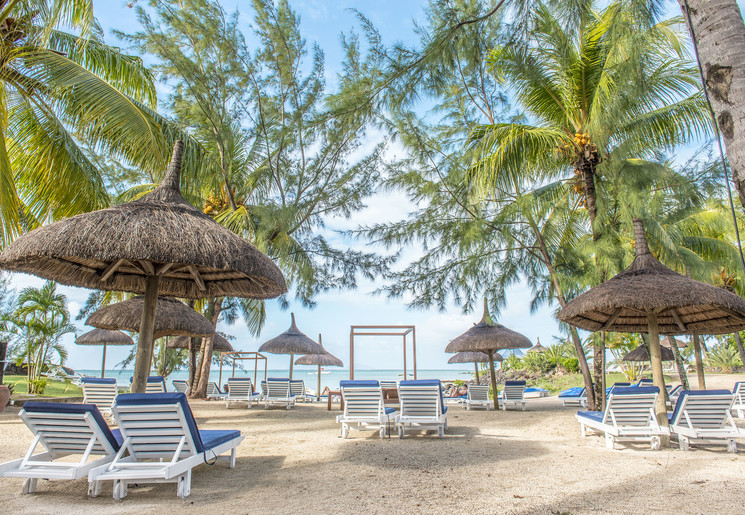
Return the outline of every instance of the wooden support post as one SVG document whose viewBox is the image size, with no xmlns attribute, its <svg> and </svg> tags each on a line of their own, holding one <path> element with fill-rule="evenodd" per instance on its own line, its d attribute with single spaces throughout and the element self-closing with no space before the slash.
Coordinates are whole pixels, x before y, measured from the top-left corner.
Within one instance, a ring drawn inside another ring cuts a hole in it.
<svg viewBox="0 0 745 515">
<path fill-rule="evenodd" d="M 476 362 L 474 363 L 475 367 L 475 373 L 476 383 L 479 384 L 480 384 L 479 374 L 478 367 L 478 362 Z"/>
<path fill-rule="evenodd" d="M 703 361 L 701 353 L 701 347 L 699 335 L 695 333 L 693 335 L 693 344 L 696 369 L 698 385 L 698 390 L 705 390 L 706 388 Z"/>
<path fill-rule="evenodd" d="M 147 379 L 150 371 L 152 352 L 154 344 L 154 322 L 157 303 L 159 280 L 158 275 L 146 276 L 146 283 L 143 312 L 140 326 L 138 346 L 136 354 L 135 365 L 131 390 L 134 393 L 145 393 L 146 389 Z"/>
<path fill-rule="evenodd" d="M 656 313 L 651 311 L 647 313 L 649 332 L 650 360 L 651 361 L 653 380 L 654 385 L 659 388 L 660 392 L 655 406 L 655 410 L 658 424 L 664 428 L 668 428 L 667 410 L 665 400 L 665 395 L 666 391 L 662 367 L 658 320 Z M 669 447 L 669 436 L 661 436 L 661 447 Z"/>
<path fill-rule="evenodd" d="M 403 337 L 403 380 L 408 380 L 407 371 L 406 340 L 406 335 L 404 332 Z"/>
<path fill-rule="evenodd" d="M 412 328 L 412 344 L 413 362 L 413 366 L 414 378 L 416 381 L 417 377 L 417 373 L 416 352 L 416 343 L 415 328 Z"/>
<path fill-rule="evenodd" d="M 294 355 L 294 354 L 290 354 L 290 363 L 289 378 L 291 381 L 293 377 Z"/>
<path fill-rule="evenodd" d="M 498 396 L 496 381 L 495 373 L 494 358 L 494 350 L 490 349 L 487 353 L 489 357 L 489 361 L 491 377 L 491 381 L 495 411 L 499 409 Z"/>
<path fill-rule="evenodd" d="M 106 358 L 107 346 L 105 343 L 103 346 L 102 361 L 101 379 L 105 377 L 105 372 Z"/>
<path fill-rule="evenodd" d="M 321 366 L 319 363 L 317 373 L 318 373 L 317 388 L 317 400 L 320 400 L 321 384 Z"/>
<path fill-rule="evenodd" d="M 169 338 L 167 336 L 163 344 L 163 354 L 161 370 L 161 375 L 165 376 L 167 360 L 167 356 L 168 348 L 167 346 Z"/>
<path fill-rule="evenodd" d="M 352 328 L 350 331 L 350 380 L 354 380 L 354 331 Z"/>
</svg>

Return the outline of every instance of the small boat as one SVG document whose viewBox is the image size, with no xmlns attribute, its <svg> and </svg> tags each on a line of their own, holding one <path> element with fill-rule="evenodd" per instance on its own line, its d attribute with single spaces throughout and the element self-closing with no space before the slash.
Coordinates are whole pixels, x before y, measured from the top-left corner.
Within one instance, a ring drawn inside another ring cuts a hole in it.
<svg viewBox="0 0 745 515">
<path fill-rule="evenodd" d="M 321 373 L 322 375 L 326 375 L 332 373 L 329 371 L 327 371 L 322 368 L 321 369 Z M 308 375 L 318 375 L 318 371 L 311 371 L 313 372 L 308 372 Z"/>
</svg>

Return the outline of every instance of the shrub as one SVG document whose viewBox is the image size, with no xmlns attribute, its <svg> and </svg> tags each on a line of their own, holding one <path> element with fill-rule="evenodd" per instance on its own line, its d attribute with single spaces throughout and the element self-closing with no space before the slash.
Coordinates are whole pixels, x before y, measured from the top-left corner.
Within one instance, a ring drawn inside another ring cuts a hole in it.
<svg viewBox="0 0 745 515">
<path fill-rule="evenodd" d="M 29 381 L 30 393 L 41 395 L 43 394 L 45 390 L 48 385 L 48 380 L 43 378 L 38 379 L 33 379 Z"/>
<path fill-rule="evenodd" d="M 579 371 L 579 360 L 576 358 L 564 358 L 561 362 L 561 366 L 567 371 L 573 373 Z"/>
<path fill-rule="evenodd" d="M 708 365 L 711 367 L 717 367 L 726 373 L 730 373 L 733 367 L 738 366 L 740 362 L 737 351 L 733 348 L 730 347 L 725 344 L 721 344 L 709 351 L 708 356 Z"/>
</svg>

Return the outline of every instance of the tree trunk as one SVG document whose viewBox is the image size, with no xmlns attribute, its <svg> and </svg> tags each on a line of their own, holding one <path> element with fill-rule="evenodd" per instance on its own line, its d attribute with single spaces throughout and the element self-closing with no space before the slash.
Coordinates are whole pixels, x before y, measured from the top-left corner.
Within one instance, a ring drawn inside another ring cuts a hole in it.
<svg viewBox="0 0 745 515">
<path fill-rule="evenodd" d="M 204 339 L 203 351 L 201 359 L 200 375 L 197 388 L 193 395 L 194 398 L 206 398 L 207 394 L 207 388 L 209 381 L 214 335 Z M 211 311 L 211 315 L 210 318 L 214 328 L 216 328 L 217 322 L 221 314 L 223 298 L 210 299 L 211 310 L 208 308 L 208 312 Z"/>
<path fill-rule="evenodd" d="M 701 352 L 701 347 L 699 338 L 698 334 L 694 333 L 693 336 L 693 341 L 694 355 L 696 366 L 697 377 L 698 385 L 698 390 L 706 390 L 704 369 L 703 362 Z"/>
<path fill-rule="evenodd" d="M 686 371 L 686 368 L 675 337 L 671 335 L 669 338 L 671 345 L 671 349 L 674 356 L 679 377 L 683 390 L 688 390 L 690 389 Z"/>
<path fill-rule="evenodd" d="M 585 351 L 578 333 L 576 327 L 570 325 L 570 333 L 578 358 L 580 368 L 584 381 L 587 398 L 588 407 L 595 409 L 596 404 L 595 399 L 596 399 L 591 371 L 585 355 Z"/>
<path fill-rule="evenodd" d="M 658 387 L 660 392 L 655 405 L 655 412 L 658 424 L 663 428 L 668 428 L 668 423 L 666 401 L 666 391 L 662 367 L 660 343 L 659 338 L 659 330 L 657 314 L 653 312 L 648 312 L 647 316 L 649 328 L 649 348 L 653 379 L 654 386 Z M 669 437 L 665 436 L 660 437 L 662 448 L 669 447 Z"/>
<path fill-rule="evenodd" d="M 191 337 L 189 340 L 189 361 L 188 365 L 189 367 L 188 386 L 187 390 L 190 395 L 195 383 L 197 362 L 198 347 L 202 346 L 201 345 L 201 338 Z"/>
<path fill-rule="evenodd" d="M 599 344 L 594 344 L 593 349 L 594 386 L 595 400 L 595 406 L 593 409 L 597 411 L 602 411 L 604 408 L 605 390 L 603 388 L 603 377 L 604 373 L 603 364 L 603 355 L 605 351 L 605 347 L 602 342 Z"/>
<path fill-rule="evenodd" d="M 135 365 L 131 389 L 131 393 L 145 393 L 147 381 L 151 368 L 152 353 L 154 342 L 154 323 L 158 292 L 159 277 L 156 274 L 151 276 L 147 276 L 142 318 L 140 328 L 138 345 L 136 353 Z"/>
<path fill-rule="evenodd" d="M 6 341 L 0 341 L 0 385 L 3 384 L 4 376 L 4 372 L 6 363 L 5 363 L 7 351 L 7 345 L 8 345 Z"/>
<path fill-rule="evenodd" d="M 745 366 L 745 348 L 743 345 L 743 343 L 740 332 L 735 332 L 734 335 L 741 361 L 744 366 Z"/>
<path fill-rule="evenodd" d="M 745 50 L 745 24 L 736 0 L 678 0 L 694 41 L 717 124 L 724 140 L 727 155 L 733 178 L 741 202 L 745 207 Z"/>
<path fill-rule="evenodd" d="M 497 389 L 495 373 L 494 356 L 494 350 L 488 350 L 487 353 L 489 357 L 489 366 L 491 378 L 491 382 L 493 397 L 493 401 L 495 410 L 499 409 L 498 393 Z"/>
</svg>

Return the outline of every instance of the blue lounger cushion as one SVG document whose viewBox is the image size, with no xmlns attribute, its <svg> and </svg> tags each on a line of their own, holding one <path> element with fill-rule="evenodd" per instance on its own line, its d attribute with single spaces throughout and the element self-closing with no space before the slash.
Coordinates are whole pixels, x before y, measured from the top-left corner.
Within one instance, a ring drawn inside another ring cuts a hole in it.
<svg viewBox="0 0 745 515">
<path fill-rule="evenodd" d="M 395 408 L 391 407 L 386 407 L 385 410 L 385 414 L 390 414 L 395 412 L 396 410 Z"/>
<path fill-rule="evenodd" d="M 522 380 L 512 380 L 510 381 L 505 381 L 505 386 L 524 386 L 526 385 L 526 381 Z"/>
<path fill-rule="evenodd" d="M 181 404 L 187 426 L 190 432 L 195 445 L 195 450 L 198 454 L 241 435 L 240 431 L 232 430 L 198 430 L 196 423 L 186 397 L 184 393 L 158 393 L 156 394 L 122 394 L 117 397 L 117 405 L 125 406 Z"/>
<path fill-rule="evenodd" d="M 631 386 L 629 387 L 615 387 L 613 390 L 613 395 L 635 395 L 646 394 L 659 393 L 659 388 L 655 386 Z"/>
<path fill-rule="evenodd" d="M 81 379 L 81 383 L 92 384 L 116 384 L 116 378 L 97 378 L 83 377 Z"/>
<path fill-rule="evenodd" d="M 577 414 L 578 416 L 602 423 L 604 418 L 604 411 L 578 411 Z"/>
<path fill-rule="evenodd" d="M 574 387 L 563 391 L 559 394 L 558 398 L 569 398 L 582 397 L 585 392 L 585 387 Z"/>
<path fill-rule="evenodd" d="M 676 423 L 681 413 L 681 409 L 685 400 L 689 396 L 716 395 L 724 395 L 733 394 L 729 390 L 723 389 L 717 390 L 685 390 L 680 393 L 674 411 L 668 415 L 668 421 L 671 423 Z"/>
<path fill-rule="evenodd" d="M 447 407 L 445 405 L 442 393 L 442 385 L 440 380 L 403 380 L 399 382 L 399 386 L 438 386 L 439 388 L 442 411 L 443 414 L 447 412 Z"/>
<path fill-rule="evenodd" d="M 268 381 L 289 381 L 289 378 L 267 378 Z"/>
<path fill-rule="evenodd" d="M 527 393 L 534 392 L 548 392 L 549 390 L 537 387 L 529 387 L 525 389 L 526 394 Z"/>
<path fill-rule="evenodd" d="M 380 383 L 376 380 L 343 380 L 339 383 L 341 388 L 356 387 L 378 387 Z"/>
<path fill-rule="evenodd" d="M 23 409 L 27 412 L 31 413 L 72 414 L 83 414 L 90 413 L 93 418 L 102 431 L 105 437 L 117 452 L 122 441 L 121 436 L 117 438 L 111 430 L 96 406 L 91 404 L 75 404 L 48 402 L 39 402 L 29 401 L 24 404 Z"/>
</svg>

